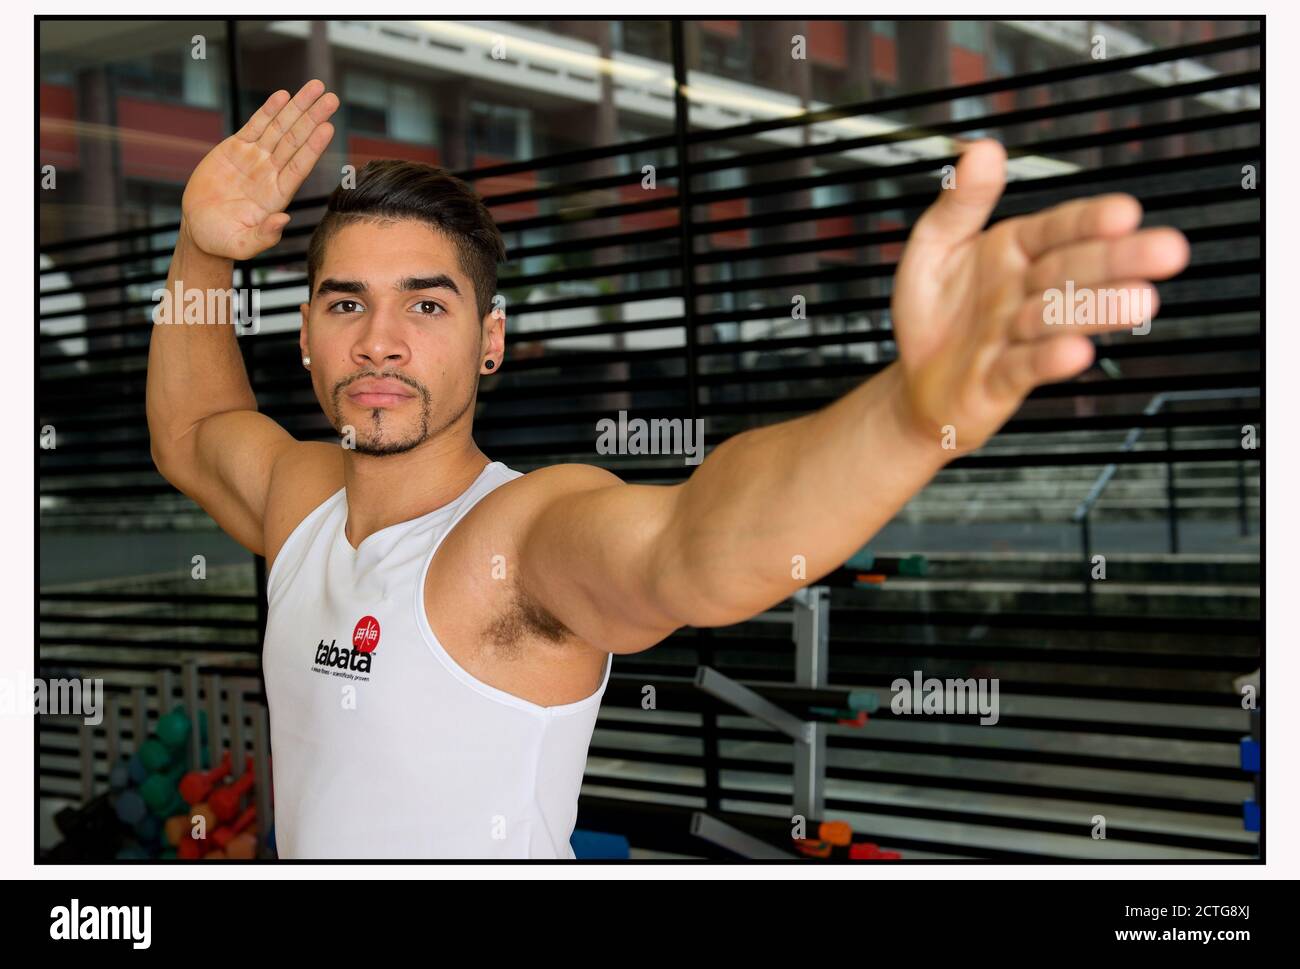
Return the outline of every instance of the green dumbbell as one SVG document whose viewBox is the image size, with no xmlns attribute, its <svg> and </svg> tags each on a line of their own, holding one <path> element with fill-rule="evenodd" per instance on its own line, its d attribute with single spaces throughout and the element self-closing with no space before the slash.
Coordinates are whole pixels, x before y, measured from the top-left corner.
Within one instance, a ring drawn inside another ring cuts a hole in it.
<svg viewBox="0 0 1300 969">
<path fill-rule="evenodd" d="M 924 555 L 912 554 L 899 560 L 898 574 L 917 577 L 924 577 L 928 571 L 928 560 Z"/>
<path fill-rule="evenodd" d="M 176 751 L 183 747 L 190 737 L 192 727 L 190 717 L 183 705 L 175 708 L 172 712 L 161 718 L 155 731 L 155 735 L 169 750 Z"/>
<path fill-rule="evenodd" d="M 875 713 L 879 707 L 879 697 L 874 691 L 856 690 L 848 694 L 848 707 L 855 712 L 864 711 L 868 713 Z"/>
<path fill-rule="evenodd" d="M 156 774 L 166 769 L 172 762 L 173 752 L 162 742 L 155 737 L 151 737 L 142 744 L 139 751 L 140 761 L 150 774 Z"/>
<path fill-rule="evenodd" d="M 178 785 L 185 772 L 184 766 L 179 766 L 166 773 L 154 773 L 140 787 L 140 794 L 152 812 L 157 815 L 167 816 L 178 795 Z"/>
</svg>

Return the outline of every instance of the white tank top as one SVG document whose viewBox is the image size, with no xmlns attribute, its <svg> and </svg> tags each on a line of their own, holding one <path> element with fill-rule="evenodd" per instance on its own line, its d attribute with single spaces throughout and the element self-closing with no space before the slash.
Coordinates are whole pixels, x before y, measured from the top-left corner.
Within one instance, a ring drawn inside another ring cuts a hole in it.
<svg viewBox="0 0 1300 969">
<path fill-rule="evenodd" d="M 354 550 L 346 539 L 347 493 L 341 488 L 295 527 L 274 562 L 267 580 L 269 611 L 263 658 L 271 728 L 275 841 L 281 858 L 574 858 L 570 843 L 586 756 L 613 656 L 597 692 L 571 704 L 544 707 L 481 682 L 456 663 L 436 638 L 424 613 L 424 580 L 435 551 L 455 525 L 483 496 L 522 474 L 493 461 L 461 496 L 421 517 L 380 529 Z"/>
</svg>

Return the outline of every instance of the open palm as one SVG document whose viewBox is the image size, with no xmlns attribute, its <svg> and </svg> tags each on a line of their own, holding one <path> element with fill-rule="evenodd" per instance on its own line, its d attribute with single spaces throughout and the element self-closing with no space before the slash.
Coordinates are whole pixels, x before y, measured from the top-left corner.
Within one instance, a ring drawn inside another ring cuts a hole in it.
<svg viewBox="0 0 1300 969">
<path fill-rule="evenodd" d="M 211 255 L 244 260 L 274 246 L 291 218 L 284 211 L 332 139 L 334 128 L 327 120 L 337 109 L 340 101 L 318 80 L 311 80 L 292 99 L 283 89 L 272 95 L 242 128 L 212 149 L 191 175 L 182 199 L 182 214 L 185 230 L 199 248 Z"/>
<path fill-rule="evenodd" d="M 911 414 L 918 427 L 937 437 L 950 427 L 958 454 L 977 448 L 1013 415 L 1033 387 L 1075 376 L 1090 365 L 1095 355 L 1089 336 L 1113 327 L 1128 327 L 1148 322 L 1157 305 L 1153 280 L 1168 278 L 1185 268 L 1190 251 L 1185 236 L 1170 227 L 1138 230 L 1143 209 L 1132 195 L 1112 194 L 1070 201 L 1041 212 L 1006 219 L 984 228 L 1006 185 L 1006 151 L 995 141 L 982 139 L 967 146 L 957 167 L 955 183 L 920 217 L 910 236 L 895 279 L 891 316 Z M 1063 328 L 1044 319 L 1044 292 L 1066 289 L 1067 281 L 1078 290 L 1126 290 L 1132 299 L 1116 318 Z"/>
</svg>

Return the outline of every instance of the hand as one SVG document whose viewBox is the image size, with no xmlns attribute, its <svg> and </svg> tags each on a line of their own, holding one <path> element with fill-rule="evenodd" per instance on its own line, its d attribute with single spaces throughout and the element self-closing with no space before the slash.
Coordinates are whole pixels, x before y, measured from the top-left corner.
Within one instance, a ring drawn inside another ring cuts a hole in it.
<svg viewBox="0 0 1300 969">
<path fill-rule="evenodd" d="M 233 259 L 247 259 L 276 245 L 291 216 L 283 212 L 333 137 L 334 129 L 327 119 L 337 110 L 340 101 L 318 80 L 311 80 L 291 99 L 284 89 L 274 93 L 241 129 L 211 150 L 192 173 L 182 198 L 182 229 L 201 250 L 211 255 Z"/>
<path fill-rule="evenodd" d="M 1128 194 L 1112 194 L 1070 201 L 1039 213 L 1006 219 L 982 231 L 1005 186 L 1006 154 L 998 142 L 983 140 L 968 144 L 956 169 L 956 181 L 916 222 L 897 271 L 892 302 L 892 321 L 903 377 L 906 416 L 915 430 L 937 442 L 948 425 L 955 431 L 955 455 L 977 449 L 1013 415 L 1034 386 L 1068 379 L 1087 369 L 1095 357 L 1089 334 L 1148 323 L 1158 306 L 1153 281 L 1179 273 L 1188 263 L 1189 242 L 1173 228 L 1138 229 L 1143 214 L 1139 202 Z M 1063 325 L 1047 321 L 1045 291 L 1065 291 L 1068 280 L 1076 290 L 1123 289 L 1131 298 L 1103 323 Z"/>
</svg>

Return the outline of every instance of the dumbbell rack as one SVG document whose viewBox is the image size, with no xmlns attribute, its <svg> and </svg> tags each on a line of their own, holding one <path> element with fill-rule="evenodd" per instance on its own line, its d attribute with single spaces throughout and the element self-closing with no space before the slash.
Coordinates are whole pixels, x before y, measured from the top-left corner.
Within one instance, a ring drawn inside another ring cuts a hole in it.
<svg viewBox="0 0 1300 969">
<path fill-rule="evenodd" d="M 269 715 L 265 704 L 255 703 L 250 711 L 244 696 L 262 689 L 255 676 L 224 676 L 214 672 L 200 675 L 197 662 L 187 661 L 180 670 L 180 701 L 188 711 L 191 725 L 188 741 L 189 763 L 196 766 L 202 762 L 200 708 L 207 710 L 209 766 L 215 767 L 228 749 L 231 757 L 230 782 L 240 780 L 246 769 L 247 750 L 246 721 L 251 714 L 252 723 L 253 797 L 257 812 L 258 858 L 271 857 L 265 837 L 274 822 L 272 813 Z M 131 745 L 129 753 L 137 753 L 150 732 L 151 713 L 147 686 L 137 683 L 106 698 L 103 728 L 108 762 L 110 766 L 127 756 L 124 726 L 128 718 L 123 708 L 129 696 Z M 80 726 L 79 749 L 80 785 L 83 804 L 87 804 L 101 792 L 95 776 L 94 728 L 84 723 Z M 151 721 L 156 724 L 173 709 L 177 701 L 175 669 L 163 667 L 154 674 L 156 700 Z"/>
<path fill-rule="evenodd" d="M 695 686 L 787 736 L 794 743 L 792 814 L 804 817 L 810 824 L 824 817 L 827 724 L 798 718 L 745 685 L 706 665 L 697 670 Z M 795 686 L 814 689 L 828 688 L 829 640 L 829 586 L 811 586 L 797 591 L 791 598 L 792 611 L 769 611 L 753 617 L 750 621 L 791 624 L 795 651 Z M 789 860 L 798 858 L 703 811 L 696 811 L 690 820 L 691 833 L 747 858 L 761 860 Z"/>
</svg>

